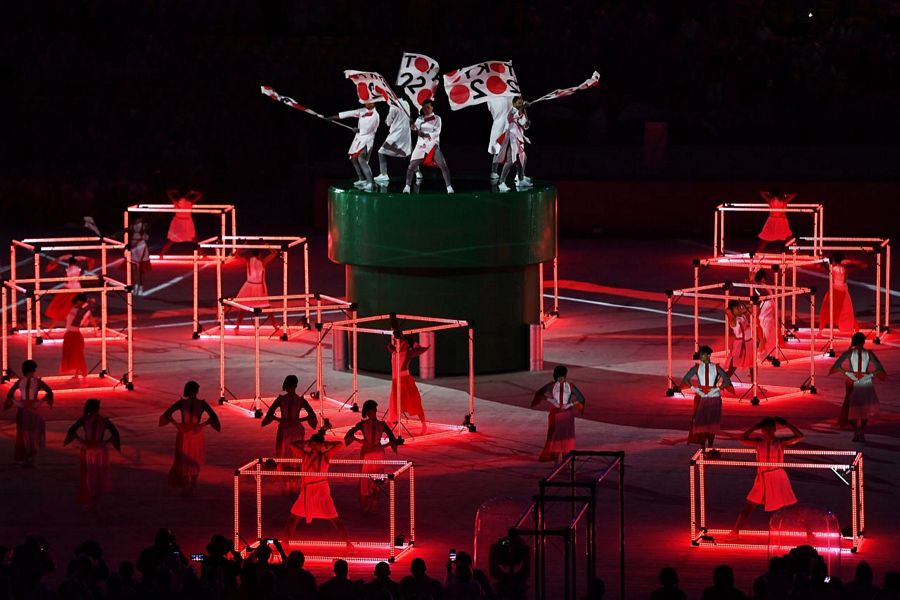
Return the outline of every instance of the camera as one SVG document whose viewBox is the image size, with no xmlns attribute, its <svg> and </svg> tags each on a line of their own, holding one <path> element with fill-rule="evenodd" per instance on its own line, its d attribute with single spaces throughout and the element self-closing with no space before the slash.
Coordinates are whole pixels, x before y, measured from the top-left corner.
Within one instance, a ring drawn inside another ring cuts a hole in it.
<svg viewBox="0 0 900 600">
<path fill-rule="evenodd" d="M 452 561 L 456 561 L 457 555 L 457 553 L 455 549 L 451 548 L 449 551 L 449 560 Z"/>
<path fill-rule="evenodd" d="M 205 559 L 205 554 L 199 553 L 201 554 L 191 554 L 191 561 L 194 562 L 203 562 Z"/>
</svg>

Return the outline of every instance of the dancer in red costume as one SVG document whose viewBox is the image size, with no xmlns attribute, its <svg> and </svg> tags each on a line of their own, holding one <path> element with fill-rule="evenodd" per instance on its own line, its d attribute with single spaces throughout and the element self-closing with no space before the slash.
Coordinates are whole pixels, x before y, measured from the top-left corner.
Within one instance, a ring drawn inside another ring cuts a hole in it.
<svg viewBox="0 0 900 600">
<path fill-rule="evenodd" d="M 48 266 L 47 273 L 51 272 L 59 266 L 64 266 L 67 280 L 63 282 L 63 288 L 73 291 L 54 294 L 44 313 L 50 321 L 47 326 L 47 330 L 52 330 L 57 322 L 65 321 L 72 307 L 73 301 L 82 287 L 81 282 L 76 278 L 82 276 L 85 270 L 92 268 L 94 263 L 93 259 L 83 256 L 70 255 L 59 256 L 55 261 Z"/>
<path fill-rule="evenodd" d="M 819 332 L 820 336 L 823 330 L 830 327 L 832 310 L 830 306 L 833 298 L 834 329 L 844 332 L 854 332 L 860 329 L 855 318 L 853 305 L 847 281 L 848 270 L 859 268 L 864 268 L 868 266 L 864 262 L 845 258 L 842 252 L 835 252 L 830 259 L 832 283 L 832 290 L 826 294 L 820 310 L 819 321 Z"/>
<path fill-rule="evenodd" d="M 175 243 L 197 242 L 197 235 L 196 230 L 190 209 L 202 199 L 203 193 L 198 191 L 190 191 L 183 195 L 177 190 L 168 190 L 167 195 L 175 208 L 182 210 L 174 214 L 167 233 L 167 239 L 158 256 L 161 260 L 164 256 Z"/>
<path fill-rule="evenodd" d="M 746 303 L 738 300 L 730 300 L 726 309 L 726 320 L 733 334 L 728 356 L 726 373 L 730 378 L 738 368 L 746 368 L 750 371 L 751 379 L 754 366 L 754 351 L 752 347 L 753 342 L 751 324 L 752 316 Z M 757 345 L 765 345 L 765 337 L 757 321 Z"/>
<path fill-rule="evenodd" d="M 120 435 L 113 422 L 100 414 L 100 400 L 90 399 L 84 404 L 83 415 L 68 430 L 64 442 L 64 446 L 75 440 L 81 443 L 80 458 L 80 484 L 78 501 L 88 505 L 92 510 L 96 510 L 101 495 L 111 491 L 111 482 L 108 445 L 121 452 Z M 108 431 L 110 437 L 105 437 Z M 81 436 L 78 430 L 82 430 Z"/>
<path fill-rule="evenodd" d="M 286 527 L 284 539 L 289 542 L 294 536 L 297 527 L 302 519 L 308 524 L 314 519 L 329 520 L 336 529 L 349 550 L 355 549 L 350 542 L 347 530 L 339 516 L 332 497 L 327 476 L 308 475 L 303 477 L 300 494 L 294 503 Z M 306 443 L 295 442 L 295 446 L 301 449 L 303 461 L 302 468 L 305 473 L 325 473 L 329 470 L 330 462 L 334 455 L 345 446 L 341 441 L 326 442 L 323 432 L 315 433 Z"/>
<path fill-rule="evenodd" d="M 160 416 L 159 423 L 160 428 L 171 423 L 177 431 L 174 460 L 168 476 L 169 487 L 178 487 L 183 489 L 182 495 L 186 497 L 193 495 L 201 467 L 205 463 L 206 447 L 203 429 L 208 425 L 218 432 L 222 431 L 218 416 L 205 400 L 198 399 L 199 385 L 196 381 L 189 381 L 185 384 L 183 397 L 174 403 Z M 181 412 L 181 421 L 174 420 L 174 412 Z M 203 420 L 204 413 L 208 419 Z"/>
<path fill-rule="evenodd" d="M 772 242 L 785 242 L 793 236 L 786 213 L 784 209 L 798 194 L 783 194 L 780 189 L 775 188 L 770 192 L 761 192 L 762 197 L 772 210 L 769 215 L 759 235 L 760 242 L 757 249 L 757 253 L 763 253 L 768 244 Z"/>
<path fill-rule="evenodd" d="M 282 388 L 284 392 L 275 399 L 262 420 L 261 426 L 265 427 L 274 421 L 278 423 L 276 434 L 275 452 L 276 458 L 301 458 L 301 452 L 294 443 L 304 443 L 306 431 L 305 423 L 314 431 L 317 426 L 317 417 L 311 406 L 305 397 L 296 393 L 299 381 L 296 375 L 290 375 L 285 378 Z M 285 477 L 285 493 L 289 494 L 298 491 L 300 486 L 299 477 Z M 283 465 L 278 465 L 285 470 L 289 470 Z M 280 416 L 276 417 L 276 411 L 280 412 Z M 301 418 L 301 412 L 306 413 Z"/>
<path fill-rule="evenodd" d="M 793 491 L 786 472 L 783 468 L 770 466 L 759 466 L 752 488 L 746 498 L 746 503 L 728 537 L 737 537 L 740 531 L 752 512 L 761 505 L 767 513 L 796 503 L 797 499 Z M 767 417 L 743 433 L 739 441 L 744 445 L 756 448 L 756 462 L 784 463 L 784 448 L 798 443 L 804 439 L 804 435 L 801 431 L 781 417 Z M 786 437 L 776 437 L 776 431 L 779 424 L 791 430 L 791 435 Z M 753 435 L 758 431 L 760 435 Z"/>
<path fill-rule="evenodd" d="M 396 454 L 398 445 L 402 442 L 395 437 L 388 424 L 378 419 L 378 406 L 376 401 L 368 400 L 363 404 L 362 413 L 363 419 L 348 431 L 343 441 L 348 447 L 354 442 L 361 443 L 360 454 L 360 460 L 385 460 L 385 448 L 382 442 L 383 437 L 387 437 L 389 445 Z M 359 501 L 364 513 L 371 514 L 376 512 L 378 495 L 379 491 L 374 480 L 366 478 L 359 481 Z M 384 473 L 384 465 L 370 464 L 363 464 L 360 473 Z M 362 433 L 362 438 L 356 438 L 356 433 Z"/>
<path fill-rule="evenodd" d="M 392 385 L 391 383 L 389 420 L 395 423 L 398 419 L 397 410 L 401 413 L 417 415 L 422 425 L 420 435 L 427 434 L 427 425 L 421 396 L 415 382 L 409 371 L 410 364 L 413 360 L 427 351 L 429 347 L 424 347 L 404 337 L 400 332 L 396 330 L 393 340 L 387 344 L 387 348 L 391 353 Z M 398 406 L 397 400 L 398 384 L 400 397 Z"/>
<path fill-rule="evenodd" d="M 32 360 L 25 360 L 22 365 L 22 377 L 13 384 L 7 393 L 3 408 L 7 410 L 16 405 L 16 434 L 14 450 L 14 460 L 22 463 L 23 467 L 33 468 L 38 449 L 45 447 L 45 422 L 40 413 L 41 404 L 45 404 L 52 409 L 54 398 L 51 388 L 36 375 L 37 363 Z M 43 396 L 38 395 L 43 391 Z"/>
<path fill-rule="evenodd" d="M 97 324 L 93 317 L 85 294 L 79 292 L 72 301 L 72 306 L 66 319 L 66 323 L 62 346 L 62 354 L 59 372 L 64 373 L 74 372 L 73 381 L 80 383 L 79 377 L 86 377 L 88 372 L 85 355 L 85 341 L 81 331 L 81 325 L 87 318 L 89 325 L 96 328 Z"/>
<path fill-rule="evenodd" d="M 698 352 L 700 362 L 694 365 L 684 376 L 681 382 L 681 388 L 689 387 L 694 393 L 694 403 L 692 420 L 687 443 L 699 443 L 704 451 L 709 447 L 713 447 L 715 436 L 720 428 L 722 409 L 721 390 L 727 390 L 734 394 L 734 388 L 725 370 L 717 364 L 710 363 L 713 350 L 708 346 L 701 346 Z M 697 384 L 692 381 L 696 378 Z"/>
<path fill-rule="evenodd" d="M 268 292 L 266 280 L 266 271 L 268 266 L 279 254 L 275 251 L 270 251 L 264 254 L 259 250 L 251 250 L 248 254 L 242 257 L 246 263 L 246 280 L 238 292 L 237 298 L 257 298 L 268 296 Z M 270 302 L 266 300 L 240 300 L 240 303 L 250 307 L 257 307 L 264 308 L 270 306 Z M 276 322 L 273 313 L 268 313 L 266 322 L 272 326 L 275 332 L 269 337 L 278 337 L 281 333 L 281 329 Z M 239 330 L 244 317 L 244 310 L 238 310 L 235 327 L 235 332 Z"/>
<path fill-rule="evenodd" d="M 865 442 L 865 430 L 869 418 L 879 413 L 880 404 L 874 388 L 873 378 L 886 379 L 886 372 L 881 362 L 873 352 L 864 348 L 866 340 L 865 335 L 858 332 L 851 339 L 851 347 L 839 356 L 831 368 L 829 374 L 840 372 L 847 378 L 846 392 L 837 425 L 842 426 L 852 423 L 855 431 L 852 442 Z"/>
<path fill-rule="evenodd" d="M 539 458 L 540 461 L 562 460 L 568 452 L 575 449 L 576 442 L 575 431 L 575 409 L 582 415 L 584 411 L 585 401 L 584 396 L 576 386 L 567 381 L 567 367 L 559 365 L 554 368 L 553 375 L 553 381 L 540 388 L 534 395 L 531 406 L 536 407 L 543 399 L 550 403 L 547 438 Z"/>
</svg>

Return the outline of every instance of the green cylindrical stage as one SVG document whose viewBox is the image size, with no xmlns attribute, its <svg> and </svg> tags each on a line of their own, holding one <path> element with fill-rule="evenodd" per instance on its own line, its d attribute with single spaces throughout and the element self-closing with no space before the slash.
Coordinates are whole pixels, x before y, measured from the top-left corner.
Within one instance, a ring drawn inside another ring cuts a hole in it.
<svg viewBox="0 0 900 600">
<path fill-rule="evenodd" d="M 536 182 L 533 189 L 500 193 L 490 191 L 487 181 L 456 186 L 456 194 L 436 193 L 364 192 L 350 186 L 329 189 L 329 259 L 346 266 L 347 298 L 358 303 L 360 316 L 394 313 L 468 320 L 475 330 L 475 372 L 484 373 L 528 369 L 529 359 L 529 325 L 540 323 L 540 298 L 539 263 L 553 260 L 556 250 L 556 188 Z M 462 330 L 439 333 L 436 340 L 435 370 L 438 375 L 462 374 L 467 370 L 467 341 Z M 384 341 L 360 335 L 359 367 L 368 370 L 389 372 L 390 364 Z"/>
</svg>

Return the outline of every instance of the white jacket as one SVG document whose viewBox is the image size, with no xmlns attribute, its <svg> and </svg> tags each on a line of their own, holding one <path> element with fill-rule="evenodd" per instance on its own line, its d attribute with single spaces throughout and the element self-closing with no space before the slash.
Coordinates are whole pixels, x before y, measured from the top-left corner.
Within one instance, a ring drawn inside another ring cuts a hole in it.
<svg viewBox="0 0 900 600">
<path fill-rule="evenodd" d="M 359 108 L 354 110 L 340 112 L 338 116 L 341 119 L 357 117 L 358 119 L 357 132 L 350 147 L 348 152 L 351 157 L 355 157 L 365 148 L 370 156 L 374 143 L 375 134 L 380 123 L 380 117 L 376 109 Z"/>
</svg>

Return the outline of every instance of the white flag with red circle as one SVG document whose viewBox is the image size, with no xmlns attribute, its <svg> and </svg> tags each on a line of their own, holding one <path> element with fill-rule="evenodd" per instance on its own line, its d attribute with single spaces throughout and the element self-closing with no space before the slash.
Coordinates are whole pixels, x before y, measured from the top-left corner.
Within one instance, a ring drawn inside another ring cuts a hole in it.
<svg viewBox="0 0 900 600">
<path fill-rule="evenodd" d="M 452 110 L 458 110 L 465 107 L 484 103 L 494 98 L 520 95 L 520 90 L 511 61 L 488 61 L 443 74 L 444 86 Z"/>
<path fill-rule="evenodd" d="M 534 104 L 538 102 L 560 98 L 572 95 L 579 91 L 590 89 L 599 85 L 600 77 L 599 73 L 595 71 L 592 76 L 581 84 L 570 88 L 558 89 L 534 100 L 530 101 L 530 104 Z"/>
<path fill-rule="evenodd" d="M 427 56 L 420 54 L 405 52 L 402 57 L 396 85 L 401 87 L 412 102 L 417 108 L 421 108 L 423 101 L 435 98 L 440 81 L 439 64 L 435 60 Z"/>
<path fill-rule="evenodd" d="M 379 102 L 383 101 L 396 106 L 403 108 L 399 101 L 399 99 L 383 76 L 376 72 L 366 72 L 350 70 L 345 70 L 344 74 L 346 78 L 355 84 L 357 93 L 360 103 L 373 102 Z"/>
</svg>

